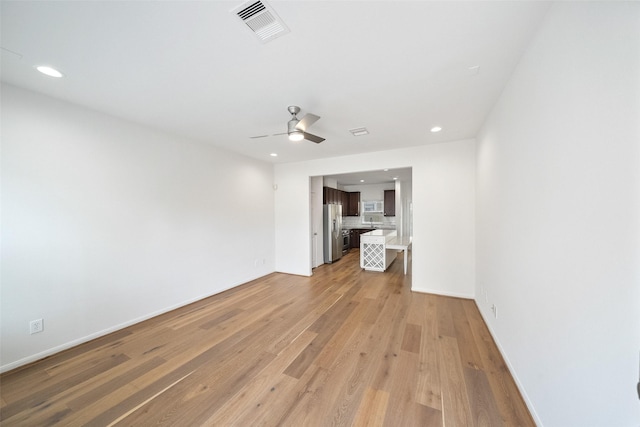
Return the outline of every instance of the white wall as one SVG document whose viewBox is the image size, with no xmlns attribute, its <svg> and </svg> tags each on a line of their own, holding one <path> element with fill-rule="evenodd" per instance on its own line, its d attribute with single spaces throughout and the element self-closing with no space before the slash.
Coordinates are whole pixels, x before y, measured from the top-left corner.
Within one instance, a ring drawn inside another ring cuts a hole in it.
<svg viewBox="0 0 640 427">
<path fill-rule="evenodd" d="M 553 5 L 546 19 L 504 91 L 478 138 L 477 181 L 477 300 L 483 314 L 537 416 L 539 424 L 547 426 L 640 426 L 640 404 L 635 388 L 638 377 L 640 341 L 640 3 L 596 3 L 560 2 Z M 498 319 L 494 319 L 489 305 L 498 306 Z M 482 295 L 486 288 L 489 302 Z"/>
<path fill-rule="evenodd" d="M 398 235 L 403 236 L 413 236 L 412 225 L 413 216 L 412 211 L 412 183 L 411 179 L 406 181 L 396 182 L 396 215 L 398 215 L 397 207 L 401 206 L 400 214 L 400 218 L 397 222 Z"/>
<path fill-rule="evenodd" d="M 142 319 L 226 289 L 274 271 L 273 169 L 271 165 L 150 130 L 124 121 L 14 87 L 2 85 L 2 190 L 1 363 L 3 371 Z M 28 321 L 44 318 L 44 333 L 28 335 Z"/>
<path fill-rule="evenodd" d="M 326 187 L 337 189 L 338 187 L 337 179 L 329 177 L 323 177 L 323 186 Z"/>
<path fill-rule="evenodd" d="M 278 186 L 275 203 L 276 215 L 276 271 L 302 275 L 310 275 L 309 204 L 309 177 L 388 168 L 413 167 L 413 250 L 412 274 L 413 290 L 472 298 L 474 294 L 475 265 L 474 260 L 474 220 L 475 140 L 465 140 L 411 148 L 304 162 L 275 165 L 275 181 Z"/>
</svg>

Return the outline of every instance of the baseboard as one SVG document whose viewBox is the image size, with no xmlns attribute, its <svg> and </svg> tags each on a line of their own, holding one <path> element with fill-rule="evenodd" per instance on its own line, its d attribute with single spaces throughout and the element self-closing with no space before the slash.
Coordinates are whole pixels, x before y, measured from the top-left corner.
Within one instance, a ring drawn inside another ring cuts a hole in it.
<svg viewBox="0 0 640 427">
<path fill-rule="evenodd" d="M 449 292 L 445 292 L 438 290 L 412 287 L 412 291 L 414 292 L 430 294 L 453 297 L 457 298 L 470 299 L 474 300 L 476 295 L 472 294 L 460 293 Z"/>
<path fill-rule="evenodd" d="M 513 366 L 509 360 L 501 344 L 484 314 L 480 308 L 479 302 L 474 297 L 473 299 L 490 334 L 508 368 L 511 375 L 514 380 L 517 387 L 536 425 L 542 427 L 543 425 L 539 417 L 536 412 L 534 407 L 516 373 Z"/>
<path fill-rule="evenodd" d="M 0 374 L 37 361 L 82 344 L 136 324 L 171 311 L 223 292 L 241 285 L 268 275 L 273 273 L 266 274 L 257 276 L 215 291 L 215 292 L 190 299 L 185 301 L 148 314 L 91 334 L 43 351 L 4 365 L 0 366 Z"/>
</svg>

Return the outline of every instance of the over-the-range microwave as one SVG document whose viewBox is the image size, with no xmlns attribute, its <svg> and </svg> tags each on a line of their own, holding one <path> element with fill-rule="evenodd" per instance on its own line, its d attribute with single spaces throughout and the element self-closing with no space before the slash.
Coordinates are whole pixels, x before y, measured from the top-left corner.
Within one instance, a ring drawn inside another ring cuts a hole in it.
<svg viewBox="0 0 640 427">
<path fill-rule="evenodd" d="M 382 213 L 383 211 L 383 201 L 363 201 L 362 204 L 362 209 L 363 213 Z"/>
</svg>

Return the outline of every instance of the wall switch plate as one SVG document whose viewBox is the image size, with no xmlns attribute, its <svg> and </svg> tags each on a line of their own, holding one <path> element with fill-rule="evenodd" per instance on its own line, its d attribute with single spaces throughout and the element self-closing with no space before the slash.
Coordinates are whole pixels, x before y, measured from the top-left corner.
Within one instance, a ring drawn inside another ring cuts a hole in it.
<svg viewBox="0 0 640 427">
<path fill-rule="evenodd" d="M 33 334 L 38 333 L 43 331 L 43 319 L 38 319 L 30 321 L 29 326 L 30 334 Z"/>
</svg>

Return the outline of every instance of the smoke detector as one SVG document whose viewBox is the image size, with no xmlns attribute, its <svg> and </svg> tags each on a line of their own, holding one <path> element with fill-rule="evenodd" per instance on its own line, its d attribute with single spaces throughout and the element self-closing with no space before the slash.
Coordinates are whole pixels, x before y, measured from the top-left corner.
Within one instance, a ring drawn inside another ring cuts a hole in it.
<svg viewBox="0 0 640 427">
<path fill-rule="evenodd" d="M 280 18 L 272 7 L 262 0 L 250 0 L 238 6 L 231 11 L 264 43 L 272 40 L 290 32 L 288 28 Z"/>
</svg>

